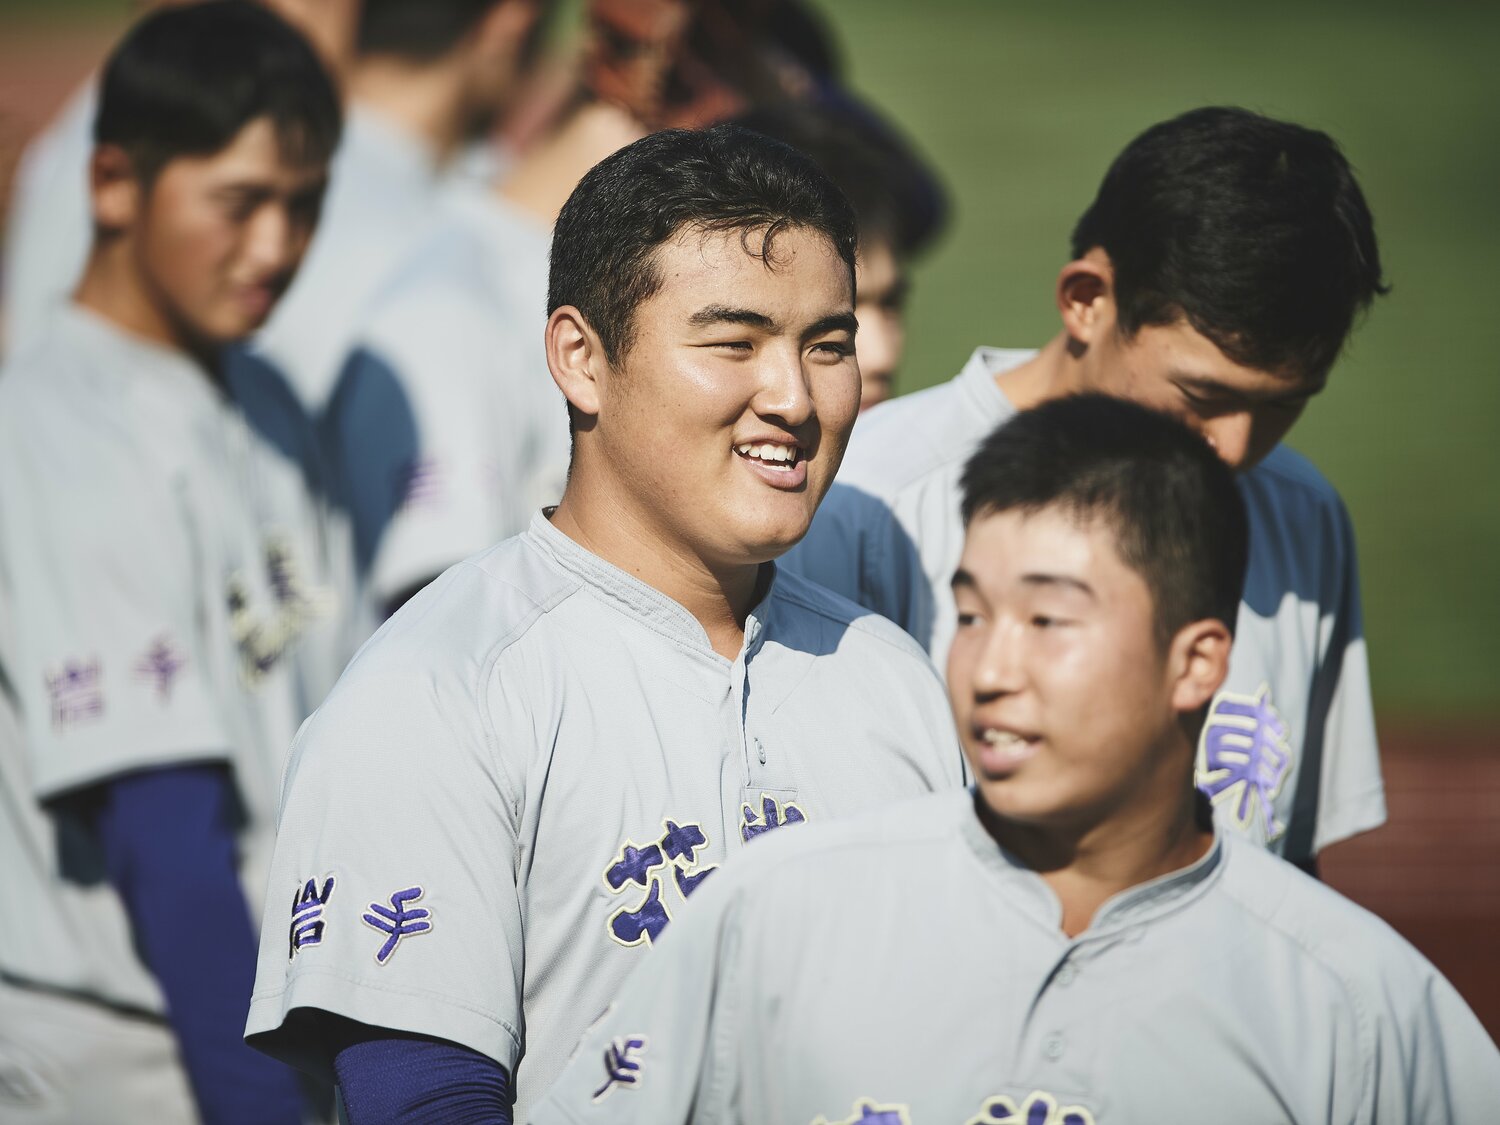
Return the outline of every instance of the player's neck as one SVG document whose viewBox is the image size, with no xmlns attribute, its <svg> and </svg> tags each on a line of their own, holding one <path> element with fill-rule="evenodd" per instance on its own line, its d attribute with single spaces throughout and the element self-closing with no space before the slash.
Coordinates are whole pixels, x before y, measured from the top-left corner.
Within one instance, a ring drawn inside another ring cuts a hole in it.
<svg viewBox="0 0 1500 1125">
<path fill-rule="evenodd" d="M 554 527 L 594 554 L 682 605 L 702 625 L 715 652 L 732 662 L 743 647 L 745 621 L 757 598 L 762 567 L 755 563 L 716 568 L 642 515 L 637 507 L 611 489 L 590 489 L 575 475 L 551 518 Z"/>
<path fill-rule="evenodd" d="M 1062 907 L 1062 931 L 1072 938 L 1087 929 L 1101 906 L 1117 894 L 1192 865 L 1206 854 L 1213 843 L 1212 827 L 1200 819 L 1197 799 L 1190 786 L 1182 786 L 1180 800 L 1131 800 L 1103 821 L 1074 829 L 1035 826 L 1000 820 L 981 806 L 980 814 L 991 834 L 1010 853 L 1041 876 L 1057 896 Z"/>
<path fill-rule="evenodd" d="M 625 111 L 603 102 L 587 101 L 566 116 L 552 133 L 534 144 L 498 186 L 499 194 L 511 204 L 549 227 L 555 223 L 558 212 L 584 174 L 601 160 L 646 134 L 644 127 Z"/>
<path fill-rule="evenodd" d="M 376 57 L 360 60 L 349 77 L 349 100 L 377 116 L 401 132 L 420 141 L 439 160 L 451 155 L 461 140 L 465 126 L 461 77 L 451 68 L 440 65 L 414 66 L 395 59 Z"/>
<path fill-rule="evenodd" d="M 94 246 L 73 297 L 76 303 L 127 334 L 187 356 L 203 369 L 205 376 L 216 381 L 219 377 L 219 347 L 196 336 L 151 297 L 135 267 L 127 240 L 122 237 Z"/>
<path fill-rule="evenodd" d="M 997 385 L 1016 410 L 1026 410 L 1045 402 L 1084 389 L 1078 379 L 1078 363 L 1067 334 L 1063 332 L 1052 339 L 1029 360 L 994 377 Z"/>
</svg>

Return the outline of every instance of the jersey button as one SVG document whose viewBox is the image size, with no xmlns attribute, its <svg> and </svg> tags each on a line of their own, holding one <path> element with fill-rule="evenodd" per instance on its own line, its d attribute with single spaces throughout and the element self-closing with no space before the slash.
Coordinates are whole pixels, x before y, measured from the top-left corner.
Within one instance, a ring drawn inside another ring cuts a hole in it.
<svg viewBox="0 0 1500 1125">
<path fill-rule="evenodd" d="M 1057 984 L 1065 987 L 1073 983 L 1077 975 L 1077 971 L 1071 962 L 1065 962 L 1059 969 L 1056 974 L 1055 979 Z"/>
<path fill-rule="evenodd" d="M 1044 1044 L 1044 1056 L 1051 1061 L 1057 1061 L 1062 1057 L 1065 1047 L 1063 1036 L 1059 1033 L 1050 1034 Z"/>
<path fill-rule="evenodd" d="M 767 762 L 767 753 L 761 738 L 755 738 L 755 744 L 760 764 L 765 765 Z"/>
</svg>

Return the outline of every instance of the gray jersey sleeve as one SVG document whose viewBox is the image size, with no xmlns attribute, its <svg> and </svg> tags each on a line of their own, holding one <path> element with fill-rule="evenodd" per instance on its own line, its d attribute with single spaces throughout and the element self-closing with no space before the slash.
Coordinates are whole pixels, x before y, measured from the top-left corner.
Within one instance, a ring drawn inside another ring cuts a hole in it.
<svg viewBox="0 0 1500 1125">
<path fill-rule="evenodd" d="M 55 410 L 29 409 L 24 419 L 8 418 L 0 434 L 0 562 L 10 588 L 26 592 L 14 605 L 15 666 L 3 670 L 22 702 L 34 790 L 44 798 L 127 771 L 225 755 L 231 743 L 213 700 L 200 599 L 216 588 L 198 570 L 186 500 L 149 455 L 122 432 L 80 432 Z"/>
<path fill-rule="evenodd" d="M 1387 819 L 1363 623 L 1361 597 L 1352 524 L 1342 502 L 1336 503 L 1333 519 L 1339 550 L 1333 554 L 1342 562 L 1332 612 L 1325 617 L 1319 640 L 1322 650 L 1310 697 L 1309 738 L 1315 736 L 1314 725 L 1321 721 L 1322 756 L 1312 855 L 1332 844 L 1381 825 Z"/>
<path fill-rule="evenodd" d="M 330 1063 L 316 1025 L 300 1009 L 320 1009 L 372 1025 L 448 1039 L 489 1056 L 513 1071 L 520 1052 L 523 931 L 516 890 L 518 783 L 506 762 L 527 760 L 513 733 L 501 733 L 490 714 L 483 685 L 497 675 L 498 645 L 482 661 L 446 656 L 423 600 L 453 577 L 450 571 L 388 624 L 384 643 L 366 647 L 325 704 L 300 732 L 286 776 L 247 1036 L 255 1046 L 305 1069 L 327 1072 Z"/>
<path fill-rule="evenodd" d="M 1373 1077 L 1368 1098 L 1359 1118 L 1361 1125 L 1384 1125 L 1388 1122 L 1434 1125 L 1492 1119 L 1500 1102 L 1500 1055 L 1480 1022 L 1447 980 L 1423 959 L 1413 953 L 1403 974 L 1389 964 L 1379 977 L 1392 1018 L 1377 1022 L 1373 1057 L 1368 1072 Z"/>
<path fill-rule="evenodd" d="M 567 1067 L 528 1117 L 528 1125 L 675 1125 L 693 1120 L 726 1120 L 735 1077 L 736 1027 L 739 884 L 732 867 L 696 895 L 692 909 L 669 928 L 658 945 L 629 976 L 614 1002 L 584 1035 Z"/>
</svg>

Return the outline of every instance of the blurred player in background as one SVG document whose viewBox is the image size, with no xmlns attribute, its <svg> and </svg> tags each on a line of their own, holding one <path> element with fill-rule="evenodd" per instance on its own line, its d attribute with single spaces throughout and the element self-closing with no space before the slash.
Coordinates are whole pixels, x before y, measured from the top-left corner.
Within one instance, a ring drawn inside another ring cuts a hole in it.
<svg viewBox="0 0 1500 1125">
<path fill-rule="evenodd" d="M 956 625 L 950 579 L 963 544 L 958 481 L 964 461 L 985 435 L 1015 412 L 1070 392 L 1101 389 L 1170 411 L 1200 431 L 1236 471 L 1251 519 L 1251 557 L 1231 671 L 1203 729 L 1198 778 L 1226 821 L 1295 862 L 1311 866 L 1322 847 L 1381 824 L 1385 817 L 1351 525 L 1336 491 L 1307 460 L 1279 444 L 1309 401 L 1323 388 L 1357 315 L 1384 289 L 1371 215 L 1348 162 L 1325 134 L 1237 109 L 1208 107 L 1148 129 L 1120 154 L 1073 234 L 1073 258 L 1055 284 L 1063 330 L 1040 351 L 979 348 L 956 380 L 875 409 L 861 421 L 838 480 L 805 539 L 786 564 L 902 624 L 943 664 Z"/>
<path fill-rule="evenodd" d="M 905 311 L 911 262 L 938 234 L 942 222 L 927 217 L 943 209 L 941 188 L 932 172 L 872 111 L 842 95 L 835 99 L 805 103 L 785 102 L 758 108 L 738 118 L 736 123 L 789 144 L 812 157 L 853 204 L 860 226 L 856 286 L 856 313 L 859 320 L 858 355 L 862 384 L 861 411 L 889 399 L 905 347 Z"/>
<path fill-rule="evenodd" d="M 975 792 L 935 795 L 873 815 L 785 836 L 736 860 L 634 973 L 530 1121 L 537 1125 L 769 1121 L 888 1125 L 967 1121 L 971 1125 L 1083 1125 L 1122 1121 L 1441 1123 L 1486 1120 L 1500 1102 L 1500 1054 L 1451 985 L 1382 921 L 1221 827 L 1192 783 L 1198 729 L 1226 673 L 1247 553 L 1246 511 L 1230 471 L 1186 425 L 1123 400 L 1090 395 L 1053 400 L 1008 422 L 982 444 L 962 476 L 967 539 L 953 581 L 959 620 L 947 674 L 953 712 L 978 785 Z"/>
<path fill-rule="evenodd" d="M 268 907 L 247 1036 L 277 1056 L 338 1079 L 351 1123 L 504 1118 L 514 1096 L 517 1121 L 556 1074 L 582 1031 L 695 890 L 747 841 L 788 824 L 844 815 L 911 794 L 961 785 L 962 768 L 938 678 L 913 641 L 893 625 L 776 568 L 772 561 L 802 536 L 834 472 L 858 407 L 853 305 L 855 223 L 846 201 L 805 156 L 759 135 L 724 125 L 704 132 L 660 131 L 612 155 L 586 175 L 560 213 L 552 243 L 546 356 L 576 431 L 571 471 L 560 506 L 533 514 L 528 530 L 447 571 L 390 618 L 299 736 L 287 777 Z M 326 924 L 315 944 L 298 943 L 298 909 L 311 894 Z"/>
<path fill-rule="evenodd" d="M 315 448 L 319 475 L 313 489 L 329 502 L 326 549 L 329 570 L 345 599 L 342 633 L 328 663 L 340 669 L 382 618 L 356 578 L 358 528 L 350 513 L 366 479 L 342 476 L 327 454 L 325 415 L 346 416 L 329 404 L 341 369 L 373 300 L 434 219 L 441 190 L 465 144 L 487 132 L 514 92 L 519 73 L 532 52 L 541 13 L 551 0 L 362 0 L 347 86 L 348 128 L 333 165 L 324 214 L 303 270 L 273 317 L 248 346 L 230 353 L 229 376 L 246 389 L 246 406 L 257 428 L 271 429 L 265 418 L 304 417 L 303 432 L 274 439 Z M 359 417 L 360 439 L 383 449 L 391 431 L 379 418 Z"/>
<path fill-rule="evenodd" d="M 101 76 L 90 191 L 95 238 L 73 301 L 58 305 L 0 374 L 0 898 L 0 1057 L 6 1066 L 0 1113 L 6 1121 L 295 1122 L 301 1113 L 295 1076 L 246 1050 L 238 1035 L 253 974 L 253 923 L 264 893 L 279 775 L 289 741 L 306 709 L 298 642 L 327 608 L 316 570 L 318 526 L 306 501 L 304 467 L 256 438 L 219 370 L 219 349 L 259 327 L 288 283 L 312 234 L 341 122 L 336 89 L 308 41 L 267 8 L 239 0 L 212 0 L 147 16 L 121 42 Z"/>
<path fill-rule="evenodd" d="M 0 312 L 4 312 L 0 351 L 10 353 L 22 345 L 28 334 L 45 323 L 50 306 L 67 300 L 82 274 L 92 237 L 89 196 L 89 163 L 93 149 L 93 124 L 97 109 L 97 78 L 91 76 L 44 131 L 29 143 L 18 167 L 10 202 L 4 244 L 3 278 L 0 282 Z M 341 72 L 347 58 L 358 0 L 264 0 L 305 33 L 335 74 Z M 145 10 L 194 0 L 147 0 L 131 6 Z"/>
<path fill-rule="evenodd" d="M 254 344 L 253 355 L 283 375 L 311 415 L 324 409 L 367 306 L 431 219 L 442 172 L 467 141 L 486 132 L 508 101 L 546 0 L 362 0 L 347 84 L 348 127 L 333 168 L 323 222 L 295 285 Z"/>
</svg>

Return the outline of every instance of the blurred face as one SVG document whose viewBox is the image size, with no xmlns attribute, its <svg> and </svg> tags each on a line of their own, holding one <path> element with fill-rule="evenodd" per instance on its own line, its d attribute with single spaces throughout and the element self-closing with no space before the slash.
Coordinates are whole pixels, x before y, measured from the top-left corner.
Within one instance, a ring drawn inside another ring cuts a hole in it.
<svg viewBox="0 0 1500 1125">
<path fill-rule="evenodd" d="M 970 524 L 959 570 L 953 581 L 959 622 L 948 665 L 949 692 L 960 736 L 984 801 L 1000 818 L 1037 827 L 1076 830 L 1097 825 L 1150 802 L 1180 802 L 1190 773 L 1190 748 L 1173 753 L 1177 709 L 1168 657 L 1160 648 L 1153 630 L 1153 600 L 1143 578 L 1119 559 L 1111 530 L 1100 520 L 1080 524 L 1058 509 L 1044 509 L 1031 515 L 1015 511 L 979 516 Z"/>
<path fill-rule="evenodd" d="M 125 234 L 132 239 L 134 267 L 143 288 L 165 322 L 187 342 L 217 346 L 245 337 L 263 324 L 294 275 L 314 229 L 326 181 L 324 165 L 298 166 L 287 163 L 270 119 L 258 119 L 245 126 L 227 147 L 212 156 L 174 158 L 163 167 L 152 185 L 139 196 Z"/>
<path fill-rule="evenodd" d="M 656 261 L 664 283 L 635 313 L 633 345 L 604 382 L 592 439 L 601 449 L 603 470 L 616 476 L 617 492 L 629 495 L 641 524 L 686 554 L 718 567 L 764 562 L 784 552 L 802 538 L 837 469 L 858 407 L 859 383 L 850 272 L 826 237 L 800 228 L 783 229 L 772 242 L 770 265 L 745 250 L 740 230 L 717 234 L 688 231 L 661 247 Z M 752 231 L 747 245 L 759 253 L 761 233 Z"/>
<path fill-rule="evenodd" d="M 480 136 L 492 126 L 497 117 L 514 98 L 525 69 L 533 62 L 537 49 L 544 5 L 538 0 L 508 0 L 494 8 L 480 20 L 474 34 L 469 37 L 463 61 L 463 110 L 466 118 L 463 131 L 465 136 Z"/>
<path fill-rule="evenodd" d="M 883 242 L 872 242 L 862 247 L 857 263 L 855 312 L 859 323 L 858 354 L 862 390 L 860 410 L 867 409 L 891 397 L 894 379 L 904 351 L 905 333 L 904 320 L 908 280 L 891 247 Z"/>
</svg>

